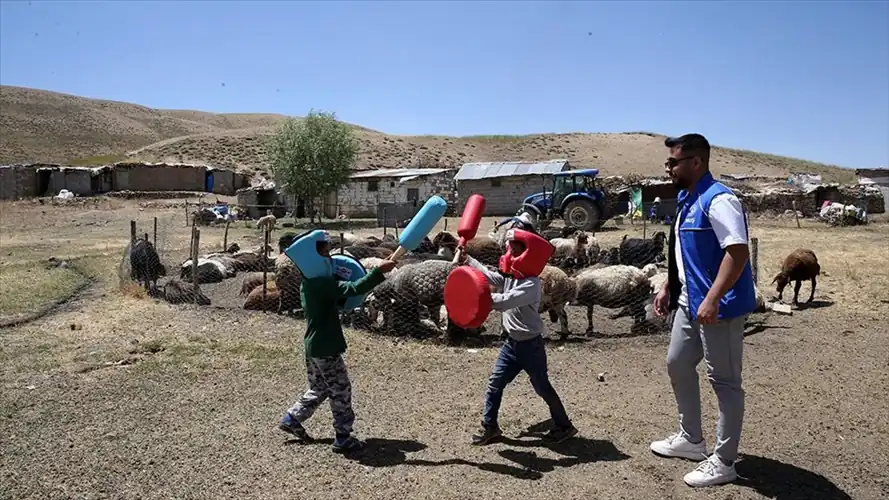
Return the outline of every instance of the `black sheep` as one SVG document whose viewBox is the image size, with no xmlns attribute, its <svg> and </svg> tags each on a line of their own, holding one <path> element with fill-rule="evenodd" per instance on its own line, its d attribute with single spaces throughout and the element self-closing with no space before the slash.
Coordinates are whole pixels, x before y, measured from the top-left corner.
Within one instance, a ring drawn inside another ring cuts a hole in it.
<svg viewBox="0 0 889 500">
<path fill-rule="evenodd" d="M 629 238 L 625 235 L 622 240 L 619 248 L 620 256 L 620 264 L 633 266 L 641 268 L 648 264 L 652 264 L 664 259 L 663 258 L 664 249 L 666 240 L 666 235 L 663 231 L 659 231 L 654 234 L 650 240 L 646 240 L 638 238 Z"/>
<path fill-rule="evenodd" d="M 157 279 L 167 275 L 166 268 L 161 262 L 159 257 L 152 243 L 146 239 L 138 238 L 133 243 L 130 249 L 129 256 L 131 269 L 130 278 L 143 284 L 146 290 L 150 290 L 157 287 Z"/>
</svg>

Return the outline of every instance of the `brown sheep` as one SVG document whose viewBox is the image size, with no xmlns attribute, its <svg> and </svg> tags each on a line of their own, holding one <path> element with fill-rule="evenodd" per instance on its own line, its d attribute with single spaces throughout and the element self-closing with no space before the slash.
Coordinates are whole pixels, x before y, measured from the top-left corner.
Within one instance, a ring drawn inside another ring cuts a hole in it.
<svg viewBox="0 0 889 500">
<path fill-rule="evenodd" d="M 244 310 L 278 311 L 281 300 L 280 292 L 276 287 L 274 283 L 267 284 L 265 296 L 263 293 L 263 288 L 261 284 L 252 290 L 251 290 L 246 299 L 243 306 Z"/>
<path fill-rule="evenodd" d="M 781 301 L 784 289 L 790 281 L 795 281 L 793 304 L 799 306 L 798 297 L 801 286 L 803 280 L 811 280 L 811 292 L 809 297 L 807 303 L 813 302 L 816 286 L 816 278 L 820 273 L 820 266 L 816 256 L 812 250 L 799 248 L 795 250 L 788 255 L 783 262 L 782 269 L 774 278 L 772 283 L 776 283 L 776 290 L 778 293 L 778 299 Z"/>
<path fill-rule="evenodd" d="M 280 292 L 280 305 L 279 312 L 288 312 L 301 307 L 300 290 L 301 278 L 301 274 L 292 261 L 286 254 L 280 253 L 275 260 L 275 279 L 276 287 Z"/>
<path fill-rule="evenodd" d="M 163 292 L 163 298 L 168 302 L 172 304 L 189 304 L 210 305 L 211 301 L 200 289 L 195 287 L 193 283 L 181 280 L 180 278 L 173 278 L 164 285 Z"/>
<path fill-rule="evenodd" d="M 240 291 L 240 295 L 246 295 L 255 288 L 262 285 L 263 276 L 263 272 L 252 272 L 245 275 L 245 276 L 242 282 L 242 286 Z M 269 271 L 266 275 L 267 283 L 275 283 L 275 273 Z"/>
</svg>

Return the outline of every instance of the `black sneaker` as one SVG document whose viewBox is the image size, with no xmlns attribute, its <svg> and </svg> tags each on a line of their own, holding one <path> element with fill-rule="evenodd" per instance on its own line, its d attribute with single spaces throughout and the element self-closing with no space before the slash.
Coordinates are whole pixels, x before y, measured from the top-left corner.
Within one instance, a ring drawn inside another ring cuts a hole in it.
<svg viewBox="0 0 889 500">
<path fill-rule="evenodd" d="M 306 442 L 311 441 L 311 438 L 304 427 L 298 422 L 287 412 L 278 425 L 279 429 L 297 438 L 298 440 Z"/>
<path fill-rule="evenodd" d="M 549 442 L 554 443 L 560 443 L 576 435 L 578 431 L 572 424 L 567 427 L 563 428 L 554 428 L 545 434 L 544 439 Z"/>
<path fill-rule="evenodd" d="M 364 442 L 352 436 L 350 436 L 343 438 L 336 438 L 332 446 L 332 451 L 336 453 L 348 453 L 361 450 L 364 446 Z"/>
<path fill-rule="evenodd" d="M 500 437 L 502 433 L 498 425 L 488 426 L 483 425 L 480 431 L 472 436 L 472 445 L 484 445 L 488 444 L 495 439 Z"/>
</svg>

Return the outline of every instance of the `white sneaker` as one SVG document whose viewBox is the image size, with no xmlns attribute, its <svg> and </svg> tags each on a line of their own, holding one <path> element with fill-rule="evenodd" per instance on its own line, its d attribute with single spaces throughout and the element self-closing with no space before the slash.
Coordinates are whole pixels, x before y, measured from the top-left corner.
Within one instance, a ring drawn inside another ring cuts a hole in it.
<svg viewBox="0 0 889 500">
<path fill-rule="evenodd" d="M 684 480 L 690 487 L 702 487 L 718 485 L 728 483 L 736 480 L 738 476 L 734 464 L 730 466 L 726 465 L 714 454 L 704 461 L 700 463 L 696 469 L 684 476 Z"/>
<path fill-rule="evenodd" d="M 650 444 L 651 451 L 659 455 L 666 457 L 684 458 L 692 460 L 698 460 L 705 459 L 708 455 L 705 440 L 695 444 L 689 442 L 680 432 L 669 436 L 665 439 L 660 441 L 655 441 Z"/>
</svg>

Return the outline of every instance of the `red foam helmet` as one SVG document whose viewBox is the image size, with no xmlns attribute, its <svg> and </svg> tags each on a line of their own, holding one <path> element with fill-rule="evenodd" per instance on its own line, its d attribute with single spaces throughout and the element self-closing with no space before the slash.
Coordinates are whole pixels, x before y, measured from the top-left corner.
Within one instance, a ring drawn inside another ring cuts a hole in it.
<svg viewBox="0 0 889 500">
<path fill-rule="evenodd" d="M 505 233 L 507 241 L 517 241 L 524 244 L 525 249 L 520 255 L 513 255 L 511 245 L 508 249 L 506 254 L 501 257 L 499 268 L 502 273 L 511 275 L 517 278 L 526 278 L 539 276 L 554 252 L 554 247 L 549 241 L 538 235 L 528 231 L 514 228 Z"/>
</svg>

